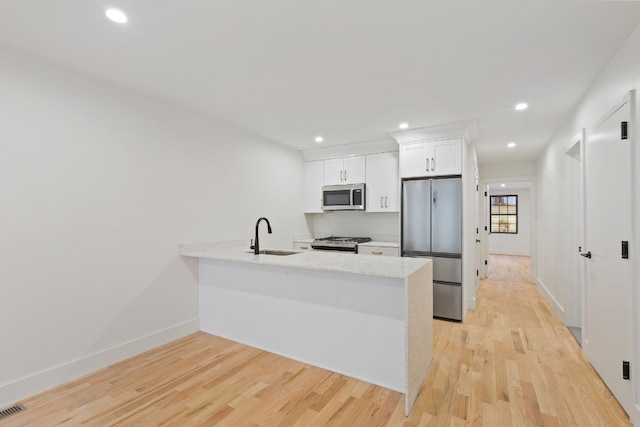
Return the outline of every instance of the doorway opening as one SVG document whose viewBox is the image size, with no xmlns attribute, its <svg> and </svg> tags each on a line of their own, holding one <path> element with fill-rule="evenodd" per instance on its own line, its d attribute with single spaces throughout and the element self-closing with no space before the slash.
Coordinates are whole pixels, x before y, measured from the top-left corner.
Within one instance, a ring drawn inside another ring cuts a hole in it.
<svg viewBox="0 0 640 427">
<path fill-rule="evenodd" d="M 497 269 L 503 266 L 502 262 L 492 265 L 497 260 L 496 256 L 523 257 L 527 260 L 520 260 L 528 265 L 526 270 L 529 275 L 526 281 L 532 281 L 531 268 L 532 240 L 532 224 L 533 204 L 532 183 L 527 180 L 507 180 L 509 181 L 492 182 L 487 184 L 485 210 L 486 246 L 485 244 L 487 269 L 486 277 L 492 269 L 498 275 Z"/>
<path fill-rule="evenodd" d="M 565 282 L 567 283 L 568 295 L 564 322 L 580 346 L 582 346 L 582 337 L 583 269 L 582 261 L 578 255 L 582 248 L 583 242 L 583 219 L 584 213 L 582 195 L 582 159 L 584 135 L 584 129 L 583 134 L 565 153 L 565 176 L 563 194 L 564 205 L 562 209 L 566 212 L 564 229 L 566 234 L 563 239 L 565 243 Z"/>
</svg>

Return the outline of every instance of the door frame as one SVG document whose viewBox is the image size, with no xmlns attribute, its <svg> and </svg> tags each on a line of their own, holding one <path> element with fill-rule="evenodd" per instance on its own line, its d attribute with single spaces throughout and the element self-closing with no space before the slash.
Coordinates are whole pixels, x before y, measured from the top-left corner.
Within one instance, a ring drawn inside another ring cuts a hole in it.
<svg viewBox="0 0 640 427">
<path fill-rule="evenodd" d="M 489 221 L 489 215 L 488 188 L 489 184 L 516 182 L 528 182 L 530 193 L 530 244 L 531 276 L 530 278 L 533 283 L 538 283 L 534 280 L 537 276 L 537 259 L 536 255 L 537 243 L 537 209 L 536 176 L 512 176 L 510 177 L 495 177 L 480 179 L 480 188 L 484 193 L 479 196 L 483 199 L 482 207 L 479 211 L 480 219 L 479 221 L 483 228 L 488 227 Z M 488 261 L 489 256 L 488 241 L 489 231 L 486 229 L 480 240 L 482 258 L 481 263 L 484 264 L 484 260 Z M 486 278 L 488 274 L 487 266 L 483 265 L 481 278 Z"/>
<path fill-rule="evenodd" d="M 640 280 L 640 239 L 640 197 L 634 197 L 631 203 L 632 218 L 630 243 L 633 249 L 630 260 L 632 264 L 631 268 L 632 282 L 636 285 L 632 287 L 632 365 L 636 374 L 632 376 L 633 398 L 634 410 L 629 413 L 631 421 L 636 425 L 640 425 L 640 379 L 638 374 L 640 366 L 640 290 L 638 284 Z M 630 108 L 630 121 L 629 126 L 631 142 L 631 157 L 632 165 L 640 165 L 640 154 L 639 139 L 635 136 L 640 134 L 638 127 L 640 123 L 639 112 L 636 106 L 636 90 L 631 90 L 627 95 Z M 632 194 L 640 195 L 640 171 L 638 167 L 631 167 L 631 186 Z"/>
<path fill-rule="evenodd" d="M 585 144 L 587 129 L 583 127 L 580 132 L 571 139 L 565 154 L 565 165 L 577 160 L 577 177 L 566 176 L 568 182 L 564 189 L 569 193 L 576 192 L 578 200 L 572 205 L 568 205 L 564 210 L 568 213 L 564 217 L 565 229 L 569 230 L 565 240 L 565 254 L 567 262 L 565 264 L 565 281 L 568 285 L 568 296 L 563 321 L 566 326 L 578 327 L 582 328 L 585 323 L 585 297 L 584 282 L 585 265 L 579 255 L 579 248 L 584 248 L 585 224 L 585 200 L 584 193 L 585 171 L 584 164 Z M 570 194 L 564 199 L 570 204 Z M 572 221 L 573 213 L 577 217 L 578 221 Z M 565 173 L 571 173 L 566 166 Z M 576 183 L 571 179 L 577 178 Z"/>
</svg>

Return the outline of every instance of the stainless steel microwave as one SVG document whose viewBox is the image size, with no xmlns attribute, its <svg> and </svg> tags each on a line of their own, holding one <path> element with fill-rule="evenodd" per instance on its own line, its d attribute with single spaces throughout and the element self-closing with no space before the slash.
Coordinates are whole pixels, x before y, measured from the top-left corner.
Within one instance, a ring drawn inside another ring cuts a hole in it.
<svg viewBox="0 0 640 427">
<path fill-rule="evenodd" d="M 365 186 L 364 182 L 359 184 L 322 186 L 322 191 L 323 195 L 322 200 L 322 209 L 325 211 L 350 210 L 365 210 Z"/>
</svg>

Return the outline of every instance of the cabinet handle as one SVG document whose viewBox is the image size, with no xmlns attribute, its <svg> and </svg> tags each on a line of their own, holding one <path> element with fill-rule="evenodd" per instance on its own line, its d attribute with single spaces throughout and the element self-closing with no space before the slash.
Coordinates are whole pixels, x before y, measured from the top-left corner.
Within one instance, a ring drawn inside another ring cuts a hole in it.
<svg viewBox="0 0 640 427">
<path fill-rule="evenodd" d="M 304 250 L 308 250 L 308 246 L 300 246 L 300 249 Z"/>
<path fill-rule="evenodd" d="M 384 253 L 381 251 L 372 251 L 371 254 L 374 255 L 381 255 Z"/>
<path fill-rule="evenodd" d="M 431 158 L 432 166 L 432 171 L 435 171 L 435 159 L 433 158 Z"/>
<path fill-rule="evenodd" d="M 426 161 L 426 165 L 425 169 L 428 173 L 429 169 L 429 159 L 427 158 L 424 160 Z"/>
<path fill-rule="evenodd" d="M 343 172 L 341 169 L 340 174 L 340 182 L 343 182 Z"/>
<path fill-rule="evenodd" d="M 385 196 L 385 208 L 388 208 L 388 196 Z"/>
<path fill-rule="evenodd" d="M 347 170 L 345 170 L 344 173 L 344 180 L 346 183 L 347 179 Z"/>
<path fill-rule="evenodd" d="M 381 196 L 380 203 L 380 208 L 381 208 L 385 207 L 383 205 L 383 196 Z"/>
</svg>

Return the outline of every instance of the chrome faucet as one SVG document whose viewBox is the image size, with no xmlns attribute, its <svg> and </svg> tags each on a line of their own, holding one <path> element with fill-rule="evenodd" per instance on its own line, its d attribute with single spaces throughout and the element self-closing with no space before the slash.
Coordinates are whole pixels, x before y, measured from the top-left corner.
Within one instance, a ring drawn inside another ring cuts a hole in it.
<svg viewBox="0 0 640 427">
<path fill-rule="evenodd" d="M 257 220 L 255 228 L 255 235 L 254 244 L 249 247 L 254 250 L 254 254 L 257 255 L 260 253 L 259 244 L 259 225 L 262 220 L 266 221 L 268 229 L 268 233 L 271 234 L 272 230 L 268 219 L 264 217 L 262 217 Z"/>
</svg>

